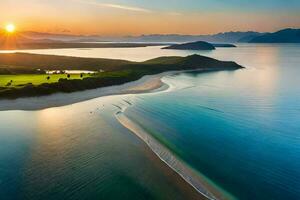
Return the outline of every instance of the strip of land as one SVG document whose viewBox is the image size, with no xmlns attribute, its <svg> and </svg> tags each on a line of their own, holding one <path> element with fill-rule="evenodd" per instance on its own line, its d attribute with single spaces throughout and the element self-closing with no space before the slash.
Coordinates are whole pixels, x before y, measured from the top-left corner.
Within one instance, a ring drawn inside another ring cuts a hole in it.
<svg viewBox="0 0 300 200">
<path fill-rule="evenodd" d="M 11 110 L 39 110 L 54 107 L 62 106 L 72 104 L 91 99 L 104 96 L 123 94 L 130 94 L 145 93 L 153 91 L 162 88 L 167 88 L 167 86 L 161 81 L 161 77 L 178 72 L 172 71 L 153 75 L 147 75 L 138 80 L 126 83 L 121 85 L 111 86 L 94 89 L 69 93 L 58 93 L 50 95 L 37 97 L 31 97 L 12 99 L 0 99 L 0 111 Z"/>
<path fill-rule="evenodd" d="M 152 151 L 162 161 L 168 166 L 197 191 L 204 197 L 202 199 L 212 200 L 215 199 L 227 199 L 218 189 L 208 184 L 206 180 L 197 173 L 191 168 L 179 159 L 173 153 L 150 134 L 137 124 L 126 116 L 123 112 L 119 111 L 121 112 L 116 113 L 116 118 L 122 125 L 133 133 L 143 141 Z"/>
<path fill-rule="evenodd" d="M 195 55 L 184 57 L 162 57 L 142 62 L 134 62 L 123 60 L 72 57 L 60 56 L 41 55 L 21 53 L 15 53 L 11 54 L 0 54 L 0 110 L 21 109 L 30 110 L 65 105 L 105 95 L 144 92 L 157 88 L 161 86 L 160 78 L 171 71 L 194 70 L 234 70 L 243 68 L 234 62 L 226 61 L 221 61 L 203 56 Z M 67 74 L 63 73 L 53 74 L 46 74 L 47 70 L 55 70 L 59 71 L 70 70 L 82 70 L 95 71 L 98 73 L 90 74 Z M 39 96 L 47 96 L 45 99 Z"/>
<path fill-rule="evenodd" d="M 120 43 L 108 42 L 98 42 L 100 43 L 94 42 L 71 42 L 51 41 L 52 40 L 46 41 L 33 41 L 33 40 L 29 42 L 15 41 L 11 43 L 8 43 L 4 41 L 1 41 L 1 36 L 0 39 L 0 50 L 11 50 L 32 49 L 58 49 L 79 48 L 134 48 L 139 47 L 156 46 L 167 45 L 167 43 L 126 43 L 118 42 Z"/>
</svg>

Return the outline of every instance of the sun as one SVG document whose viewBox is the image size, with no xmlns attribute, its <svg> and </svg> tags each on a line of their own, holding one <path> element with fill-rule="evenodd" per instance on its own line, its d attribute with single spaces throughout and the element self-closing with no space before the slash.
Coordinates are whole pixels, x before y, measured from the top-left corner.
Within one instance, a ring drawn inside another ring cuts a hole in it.
<svg viewBox="0 0 300 200">
<path fill-rule="evenodd" d="M 5 28 L 6 32 L 11 33 L 15 32 L 15 30 L 16 28 L 14 24 L 7 24 Z"/>
</svg>

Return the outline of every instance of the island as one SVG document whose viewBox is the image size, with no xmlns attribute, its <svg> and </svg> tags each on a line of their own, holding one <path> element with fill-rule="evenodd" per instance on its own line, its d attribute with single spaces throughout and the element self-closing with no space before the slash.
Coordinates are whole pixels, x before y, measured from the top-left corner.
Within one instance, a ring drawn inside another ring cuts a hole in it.
<svg viewBox="0 0 300 200">
<path fill-rule="evenodd" d="M 202 41 L 198 41 L 196 42 L 192 42 L 180 44 L 175 44 L 165 47 L 161 48 L 163 49 L 167 49 L 182 50 L 215 50 L 215 47 L 211 44 L 207 42 Z"/>
<path fill-rule="evenodd" d="M 233 48 L 238 47 L 236 45 L 232 44 L 211 44 L 216 48 L 220 48 L 218 47 L 225 48 Z"/>
<path fill-rule="evenodd" d="M 146 75 L 152 75 L 168 71 L 189 70 L 195 70 L 199 69 L 208 70 L 233 70 L 243 68 L 243 67 L 234 62 L 228 61 L 221 61 L 208 57 L 197 55 L 192 55 L 185 57 L 161 57 L 142 62 L 134 62 L 123 60 L 92 58 L 85 58 L 61 56 L 44 55 L 21 53 L 11 53 L 7 54 L 0 54 L 0 99 L 13 99 L 21 97 L 39 96 L 52 94 L 59 92 L 67 93 L 84 90 L 116 85 L 120 85 L 128 82 L 137 80 Z M 69 70 L 81 70 L 83 73 L 77 74 L 65 73 Z M 49 71 L 56 72 L 49 75 Z"/>
<path fill-rule="evenodd" d="M 215 49 L 220 47 L 227 48 L 232 48 L 236 47 L 235 45 L 231 44 L 226 44 L 218 43 L 216 44 L 210 43 L 203 41 L 195 41 L 197 42 L 193 42 L 178 44 L 173 44 L 169 46 L 161 48 L 163 49 L 167 49 L 182 50 L 215 50 Z"/>
</svg>

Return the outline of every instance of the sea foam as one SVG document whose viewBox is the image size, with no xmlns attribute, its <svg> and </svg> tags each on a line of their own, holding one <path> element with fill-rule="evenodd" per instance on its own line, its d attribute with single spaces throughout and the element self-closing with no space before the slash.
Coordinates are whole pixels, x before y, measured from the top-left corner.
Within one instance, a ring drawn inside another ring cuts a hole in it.
<svg viewBox="0 0 300 200">
<path fill-rule="evenodd" d="M 208 188 L 209 188 L 208 184 L 203 181 L 195 171 L 178 158 L 169 150 L 137 124 L 135 123 L 124 114 L 125 109 L 123 108 L 122 110 L 117 112 L 115 115 L 117 119 L 122 125 L 135 134 L 142 140 L 146 143 L 149 148 L 165 163 L 177 173 L 188 183 L 200 193 L 210 200 L 224 199 L 224 197 L 218 194 L 218 196 L 212 193 Z"/>
</svg>

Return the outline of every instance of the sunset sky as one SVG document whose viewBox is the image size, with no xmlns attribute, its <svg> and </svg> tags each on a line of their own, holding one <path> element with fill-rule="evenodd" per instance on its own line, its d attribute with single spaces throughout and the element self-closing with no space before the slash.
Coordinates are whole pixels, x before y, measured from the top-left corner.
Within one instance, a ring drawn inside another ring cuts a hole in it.
<svg viewBox="0 0 300 200">
<path fill-rule="evenodd" d="M 73 34 L 80 34 L 119 35 L 128 35 L 151 34 L 157 33 L 164 34 L 170 33 L 187 34 L 205 34 L 229 31 L 243 31 L 247 30 L 264 31 L 274 31 L 282 28 L 291 27 L 300 27 L 300 0 L 246 0 L 242 1 L 238 0 L 0 0 L 0 24 L 2 28 L 9 23 L 14 23 L 19 31 L 32 31 Z"/>
</svg>

